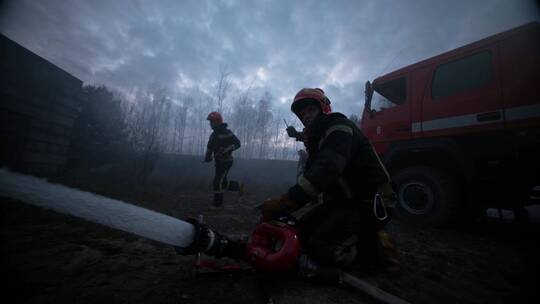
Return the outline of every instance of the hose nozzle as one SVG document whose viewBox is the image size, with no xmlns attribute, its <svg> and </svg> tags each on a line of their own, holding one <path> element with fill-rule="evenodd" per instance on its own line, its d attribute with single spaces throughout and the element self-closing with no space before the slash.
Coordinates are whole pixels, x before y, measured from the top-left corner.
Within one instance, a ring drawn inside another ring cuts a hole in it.
<svg viewBox="0 0 540 304">
<path fill-rule="evenodd" d="M 227 257 L 240 260 L 244 259 L 245 255 L 245 242 L 239 241 L 234 241 L 223 235 L 211 229 L 200 221 L 190 218 L 185 221 L 188 222 L 194 226 L 195 234 L 192 243 L 186 247 L 176 247 L 177 252 L 182 255 L 192 255 L 202 253 L 219 258 L 223 257 Z"/>
</svg>

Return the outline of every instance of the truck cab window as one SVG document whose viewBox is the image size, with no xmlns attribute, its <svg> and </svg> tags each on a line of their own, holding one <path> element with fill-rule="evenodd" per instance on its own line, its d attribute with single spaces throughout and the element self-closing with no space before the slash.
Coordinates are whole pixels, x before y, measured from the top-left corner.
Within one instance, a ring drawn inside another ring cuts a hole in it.
<svg viewBox="0 0 540 304">
<path fill-rule="evenodd" d="M 432 87 L 432 99 L 435 100 L 463 91 L 469 90 L 489 84 L 492 78 L 491 52 L 487 51 L 482 52 L 440 65 L 436 70 L 433 78 Z"/>
<path fill-rule="evenodd" d="M 373 96 L 371 102 L 371 109 L 377 111 L 394 107 L 401 104 L 405 103 L 406 99 L 406 80 L 404 76 L 400 78 L 396 79 L 382 83 L 373 85 Z"/>
</svg>

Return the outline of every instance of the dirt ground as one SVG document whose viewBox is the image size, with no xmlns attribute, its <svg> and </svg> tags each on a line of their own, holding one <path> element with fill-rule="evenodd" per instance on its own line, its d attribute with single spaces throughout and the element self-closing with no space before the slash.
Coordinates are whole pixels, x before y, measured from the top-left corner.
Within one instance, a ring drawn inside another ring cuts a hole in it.
<svg viewBox="0 0 540 304">
<path fill-rule="evenodd" d="M 270 278 L 262 279 L 251 273 L 193 275 L 195 257 L 181 257 L 169 246 L 116 230 L 28 205 L 0 196 L 2 273 L 4 278 L 3 294 L 15 303 L 265 303 L 265 292 L 277 303 L 373 303 L 370 299 L 357 292 L 336 286 L 303 282 L 290 278 Z M 376 275 L 354 274 L 412 303 L 523 303 L 540 298 L 538 287 L 540 268 L 538 242 L 539 231 L 537 227 L 522 227 L 514 224 L 482 220 L 458 229 L 431 229 L 412 227 L 395 220 L 387 227 L 394 237 L 402 255 L 403 270 L 397 275 Z M 217 211 L 209 211 L 210 193 L 176 190 L 172 196 L 157 188 L 143 191 L 118 191 L 96 187 L 81 187 L 109 196 L 138 204 L 148 208 L 180 218 L 192 217 L 204 213 L 207 223 L 214 229 L 236 238 L 250 233 L 256 224 L 257 212 L 254 207 L 266 197 L 251 194 L 239 199 L 235 194 L 228 195 L 225 207 Z"/>
</svg>

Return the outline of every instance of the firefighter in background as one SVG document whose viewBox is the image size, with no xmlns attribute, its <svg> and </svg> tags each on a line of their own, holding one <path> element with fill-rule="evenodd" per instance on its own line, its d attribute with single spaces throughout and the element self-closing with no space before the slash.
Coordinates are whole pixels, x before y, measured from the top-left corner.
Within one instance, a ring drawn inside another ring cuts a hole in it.
<svg viewBox="0 0 540 304">
<path fill-rule="evenodd" d="M 390 185 L 389 175 L 368 140 L 355 124 L 340 113 L 330 113 L 330 102 L 323 90 L 306 88 L 297 93 L 292 104 L 291 109 L 305 126 L 302 137 L 307 149 L 308 157 L 304 172 L 298 179 L 297 184 L 290 188 L 288 192 L 280 197 L 267 200 L 262 206 L 261 210 L 263 218 L 268 219 L 276 218 L 299 209 L 311 201 L 316 200 L 320 193 L 324 193 L 324 202 L 306 213 L 299 221 L 297 226 L 300 238 L 306 253 L 302 260 L 302 264 L 349 266 L 368 269 L 374 266 L 382 266 L 390 270 L 399 270 L 399 257 L 390 237 L 384 228 L 390 217 L 395 201 L 395 195 Z M 300 272 L 304 271 L 318 267 L 300 267 Z"/>
<path fill-rule="evenodd" d="M 215 174 L 213 182 L 213 189 L 214 193 L 213 200 L 213 207 L 218 207 L 222 206 L 224 197 L 224 191 L 232 191 L 239 192 L 240 195 L 243 195 L 244 189 L 244 185 L 238 182 L 228 180 L 227 175 L 233 164 L 233 159 L 232 152 L 241 146 L 240 142 L 233 132 L 227 129 L 227 124 L 223 123 L 223 119 L 220 113 L 216 112 L 211 112 L 206 119 L 210 121 L 210 125 L 213 130 L 209 138 L 204 162 L 210 162 L 214 159 L 215 169 Z"/>
</svg>

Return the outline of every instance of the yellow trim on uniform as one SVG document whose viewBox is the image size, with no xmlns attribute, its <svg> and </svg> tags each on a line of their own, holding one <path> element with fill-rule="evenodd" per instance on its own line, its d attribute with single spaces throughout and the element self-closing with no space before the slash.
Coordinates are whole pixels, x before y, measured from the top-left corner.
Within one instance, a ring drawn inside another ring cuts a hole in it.
<svg viewBox="0 0 540 304">
<path fill-rule="evenodd" d="M 330 134 L 334 132 L 339 131 L 347 133 L 351 135 L 353 135 L 353 129 L 350 127 L 346 125 L 335 125 L 331 127 L 325 132 L 325 136 L 320 140 L 319 145 L 319 149 Z"/>
<path fill-rule="evenodd" d="M 370 144 L 372 150 L 375 156 L 384 172 L 388 180 L 389 182 L 390 180 L 390 175 L 387 170 L 380 158 L 372 144 Z"/>
<path fill-rule="evenodd" d="M 309 196 L 314 197 L 318 196 L 318 192 L 319 193 L 309 180 L 307 179 L 302 175 L 298 178 L 297 184 L 309 195 Z"/>
<path fill-rule="evenodd" d="M 222 151 L 225 153 L 227 153 L 233 150 L 235 146 L 236 145 L 232 144 L 228 146 Z"/>
<path fill-rule="evenodd" d="M 220 134 L 216 136 L 221 139 L 228 138 L 233 136 L 233 133 L 230 133 L 226 134 Z"/>
</svg>

